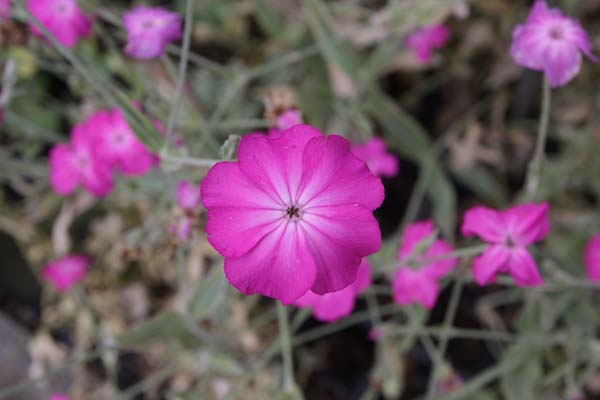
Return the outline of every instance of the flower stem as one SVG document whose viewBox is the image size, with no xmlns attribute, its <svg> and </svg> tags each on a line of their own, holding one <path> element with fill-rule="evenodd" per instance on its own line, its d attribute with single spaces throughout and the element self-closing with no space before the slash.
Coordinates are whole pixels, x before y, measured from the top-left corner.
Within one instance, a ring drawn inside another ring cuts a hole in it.
<svg viewBox="0 0 600 400">
<path fill-rule="evenodd" d="M 529 165 L 525 187 L 526 192 L 525 195 L 528 200 L 535 200 L 537 196 L 539 187 L 544 160 L 545 151 L 551 107 L 551 90 L 548 79 L 544 79 L 543 86 L 541 112 L 538 129 L 536 146 L 533 157 Z"/>
<path fill-rule="evenodd" d="M 287 308 L 277 300 L 277 311 L 279 326 L 279 332 L 281 344 L 281 351 L 283 359 L 284 373 L 284 390 L 292 390 L 295 386 L 294 381 L 293 360 L 291 340 L 289 325 Z"/>
</svg>

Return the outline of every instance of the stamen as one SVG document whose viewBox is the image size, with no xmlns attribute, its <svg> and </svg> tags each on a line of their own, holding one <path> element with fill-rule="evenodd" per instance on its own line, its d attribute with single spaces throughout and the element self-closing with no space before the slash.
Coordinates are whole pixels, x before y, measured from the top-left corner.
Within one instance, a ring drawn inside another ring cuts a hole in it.
<svg viewBox="0 0 600 400">
<path fill-rule="evenodd" d="M 291 219 L 294 217 L 299 217 L 299 208 L 294 205 L 293 205 L 287 208 L 286 215 Z"/>
</svg>

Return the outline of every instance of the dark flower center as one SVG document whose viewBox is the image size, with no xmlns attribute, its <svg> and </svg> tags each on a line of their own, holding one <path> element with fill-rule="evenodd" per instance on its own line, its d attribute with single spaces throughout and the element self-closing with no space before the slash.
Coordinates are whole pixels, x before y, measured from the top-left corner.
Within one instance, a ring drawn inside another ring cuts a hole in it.
<svg viewBox="0 0 600 400">
<path fill-rule="evenodd" d="M 299 217 L 299 208 L 294 205 L 291 206 L 286 209 L 286 215 L 291 219 L 294 217 Z"/>
<path fill-rule="evenodd" d="M 561 28 L 559 27 L 552 27 L 550 30 L 550 37 L 555 40 L 559 40 L 563 38 L 563 32 Z"/>
<path fill-rule="evenodd" d="M 513 238 L 509 236 L 506 240 L 505 245 L 511 249 L 517 247 L 517 244 Z"/>
</svg>

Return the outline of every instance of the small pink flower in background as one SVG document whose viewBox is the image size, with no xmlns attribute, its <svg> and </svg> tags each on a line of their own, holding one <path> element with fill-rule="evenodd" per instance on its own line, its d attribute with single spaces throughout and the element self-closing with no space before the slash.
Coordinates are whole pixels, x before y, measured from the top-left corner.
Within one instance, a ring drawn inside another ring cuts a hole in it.
<svg viewBox="0 0 600 400">
<path fill-rule="evenodd" d="M 74 192 L 80 185 L 97 197 L 105 196 L 112 191 L 114 184 L 110 166 L 100 160 L 96 155 L 95 150 L 97 146 L 97 137 L 88 124 L 84 123 L 75 126 L 71 134 L 71 142 L 67 144 L 56 144 L 50 152 L 50 182 L 55 192 L 62 195 L 68 195 Z"/>
<path fill-rule="evenodd" d="M 42 272 L 42 277 L 53 285 L 58 292 L 67 292 L 76 284 L 84 279 L 91 261 L 88 257 L 79 255 L 70 255 L 51 262 L 45 266 Z"/>
<path fill-rule="evenodd" d="M 600 234 L 597 234 L 590 240 L 585 250 L 584 257 L 584 261 L 589 279 L 595 282 L 600 282 Z"/>
<path fill-rule="evenodd" d="M 176 189 L 176 194 L 178 205 L 184 210 L 189 212 L 193 212 L 201 205 L 201 200 L 200 185 L 195 185 L 188 181 L 184 180 L 179 182 Z"/>
<path fill-rule="evenodd" d="M 81 10 L 75 0 L 28 0 L 27 7 L 29 11 L 49 32 L 53 34 L 61 45 L 68 48 L 75 46 L 80 37 L 87 37 L 91 32 L 92 21 Z M 30 24 L 31 32 L 43 38 L 44 34 L 34 24 Z"/>
<path fill-rule="evenodd" d="M 181 17 L 178 13 L 172 12 L 160 7 L 154 7 L 138 6 L 124 14 L 124 24 L 128 34 L 127 43 L 125 49 L 126 54 L 139 59 L 150 59 L 155 58 L 163 54 L 167 45 L 171 42 L 180 39 L 182 35 L 182 22 Z"/>
<path fill-rule="evenodd" d="M 425 64 L 430 62 L 432 58 L 432 54 L 433 50 L 443 48 L 449 40 L 450 35 L 450 31 L 445 25 L 432 25 L 432 26 L 420 28 L 416 30 L 407 37 L 405 44 L 408 48 L 412 50 L 415 56 L 420 62 Z"/>
<path fill-rule="evenodd" d="M 375 326 L 370 330 L 368 334 L 368 338 L 373 341 L 377 341 L 381 339 L 385 336 L 386 332 L 385 328 L 381 326 Z"/>
<path fill-rule="evenodd" d="M 526 247 L 533 243 L 543 240 L 550 231 L 549 208 L 548 203 L 535 204 L 531 203 L 517 206 L 502 211 L 498 211 L 484 207 L 476 207 L 468 210 L 465 214 L 461 230 L 464 236 L 477 236 L 490 244 L 483 254 L 474 260 L 473 274 L 477 282 L 481 285 L 493 283 L 499 273 L 509 273 L 513 278 L 516 284 L 520 286 L 535 286 L 543 284 L 543 279 L 538 270 L 536 263 Z"/>
<path fill-rule="evenodd" d="M 367 259 L 363 259 L 358 269 L 356 281 L 343 289 L 339 291 L 319 295 L 309 290 L 306 294 L 296 300 L 294 304 L 299 307 L 312 309 L 314 317 L 319 320 L 325 322 L 333 322 L 351 314 L 355 304 L 356 297 L 366 290 L 371 283 L 371 266 Z"/>
<path fill-rule="evenodd" d="M 50 398 L 50 400 L 69 400 L 69 396 L 62 394 L 53 394 Z"/>
<path fill-rule="evenodd" d="M 98 139 L 96 151 L 100 159 L 116 168 L 120 172 L 128 176 L 137 176 L 144 175 L 157 164 L 157 159 L 137 137 L 120 109 L 116 108 L 111 110 L 103 110 L 99 111 L 90 117 L 87 123 L 95 130 Z"/>
<path fill-rule="evenodd" d="M 0 0 L 0 20 L 11 17 L 10 16 L 11 10 L 11 0 Z"/>
<path fill-rule="evenodd" d="M 453 252 L 453 247 L 442 239 L 435 239 L 424 251 L 420 252 L 419 246 L 424 244 L 434 233 L 434 224 L 430 221 L 412 223 L 405 230 L 400 248 L 398 253 L 398 257 L 401 265 L 397 272 L 393 282 L 394 298 L 396 303 L 404 305 L 416 303 L 430 309 L 436 304 L 440 289 L 438 281 L 445 276 L 458 264 L 458 258 L 442 258 Z M 415 267 L 411 266 L 411 262 L 421 264 Z M 422 264 L 424 261 L 429 259 L 433 261 Z"/>
<path fill-rule="evenodd" d="M 219 253 L 225 257 L 225 273 L 230 282 L 239 290 L 247 295 L 257 293 L 278 299 L 287 305 L 292 303 L 310 290 L 320 295 L 341 290 L 355 281 L 362 258 L 378 251 L 381 245 L 381 236 L 378 224 L 372 213 L 383 201 L 384 194 L 382 182 L 370 172 L 365 163 L 351 154 L 349 141 L 338 135 L 324 136 L 319 130 L 307 125 L 296 125 L 283 133 L 279 139 L 273 139 L 261 134 L 245 135 L 238 147 L 238 162 L 220 162 L 211 168 L 201 185 L 202 201 L 208 211 L 207 232 L 208 240 Z"/>
<path fill-rule="evenodd" d="M 525 23 L 516 27 L 513 32 L 513 43 L 510 51 L 512 57 L 517 64 L 535 70 L 544 72 L 552 87 L 558 87 L 566 84 L 578 74 L 582 61 L 582 53 L 592 60 L 597 61 L 591 52 L 591 46 L 589 37 L 578 21 L 565 15 L 557 8 L 549 8 L 544 0 L 537 0 Z"/>
<path fill-rule="evenodd" d="M 178 221 L 169 226 L 169 232 L 177 237 L 180 241 L 187 241 L 190 235 L 193 223 L 192 219 L 188 217 L 183 217 Z"/>
<path fill-rule="evenodd" d="M 272 138 L 280 138 L 283 132 L 292 127 L 303 123 L 302 115 L 300 111 L 296 109 L 292 109 L 287 111 L 286 111 L 278 117 L 276 122 L 276 126 L 270 129 L 267 135 Z"/>
<path fill-rule="evenodd" d="M 379 176 L 390 178 L 394 177 L 398 173 L 399 167 L 398 159 L 392 154 L 387 152 L 386 144 L 384 140 L 376 137 L 362 144 L 356 144 L 352 146 L 352 153 L 360 159 L 367 163 L 367 165 L 373 174 Z"/>
</svg>

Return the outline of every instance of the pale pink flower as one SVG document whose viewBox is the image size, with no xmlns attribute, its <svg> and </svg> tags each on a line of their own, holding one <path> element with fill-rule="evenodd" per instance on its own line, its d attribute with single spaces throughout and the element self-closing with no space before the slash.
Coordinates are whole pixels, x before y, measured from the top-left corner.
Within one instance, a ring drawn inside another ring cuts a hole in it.
<svg viewBox="0 0 600 400">
<path fill-rule="evenodd" d="M 439 280 L 448 274 L 457 264 L 459 258 L 446 256 L 454 251 L 452 246 L 442 239 L 435 239 L 426 248 L 427 241 L 434 233 L 434 224 L 430 221 L 412 223 L 405 229 L 402 241 L 398 254 L 400 265 L 393 282 L 394 298 L 396 303 L 404 305 L 416 303 L 430 309 L 435 305 L 440 291 Z"/>
<path fill-rule="evenodd" d="M 56 144 L 50 152 L 50 182 L 55 192 L 62 195 L 68 195 L 74 192 L 80 185 L 96 196 L 101 197 L 106 195 L 112 191 L 114 184 L 110 166 L 97 157 L 95 151 L 98 142 L 95 134 L 87 122 L 75 126 L 71 134 L 71 142 L 67 144 Z"/>
<path fill-rule="evenodd" d="M 184 216 L 179 220 L 171 225 L 169 228 L 169 232 L 177 237 L 181 241 L 187 241 L 190 235 L 193 223 L 192 218 Z"/>
<path fill-rule="evenodd" d="M 69 400 L 69 396 L 62 394 L 53 394 L 50 399 L 51 400 Z"/>
<path fill-rule="evenodd" d="M 157 164 L 157 157 L 151 153 L 141 141 L 137 137 L 120 109 L 115 108 L 111 110 L 102 110 L 97 112 L 89 118 L 87 123 L 96 131 L 97 138 L 97 145 L 96 150 L 99 158 L 112 165 L 120 172 L 128 176 L 137 176 L 144 175 Z"/>
<path fill-rule="evenodd" d="M 382 339 L 386 334 L 386 329 L 382 326 L 375 326 L 370 330 L 368 334 L 368 338 L 373 341 L 378 341 Z"/>
<path fill-rule="evenodd" d="M 550 231 L 549 208 L 548 203 L 535 204 L 531 203 L 513 207 L 507 210 L 499 211 L 483 207 L 475 207 L 466 212 L 461 230 L 464 236 L 477 236 L 490 244 L 483 254 L 474 260 L 473 274 L 480 286 L 495 282 L 498 273 L 509 273 L 513 278 L 516 284 L 520 286 L 535 286 L 543 284 L 543 279 L 538 270 L 536 263 L 527 248 L 532 243 L 543 240 Z"/>
<path fill-rule="evenodd" d="M 407 37 L 405 44 L 408 48 L 412 50 L 416 58 L 422 63 L 429 63 L 432 58 L 432 54 L 433 50 L 443 48 L 449 40 L 450 35 L 450 31 L 445 25 L 431 25 L 433 26 L 423 27 L 416 30 Z"/>
<path fill-rule="evenodd" d="M 390 178 L 394 177 L 398 173 L 399 167 L 398 159 L 392 154 L 387 152 L 386 143 L 382 138 L 375 137 L 362 144 L 356 144 L 352 146 L 352 153 L 365 162 L 374 175 Z"/>
<path fill-rule="evenodd" d="M 229 280 L 237 289 L 246 294 L 257 293 L 278 299 L 289 305 L 310 290 L 318 295 L 341 290 L 355 281 L 362 258 L 379 250 L 382 241 L 379 226 L 372 213 L 383 201 L 384 193 L 381 181 L 370 172 L 365 164 L 351 153 L 349 143 L 345 138 L 337 135 L 324 136 L 319 130 L 307 125 L 296 125 L 283 133 L 277 140 L 261 134 L 246 135 L 238 147 L 238 162 L 221 162 L 212 167 L 201 186 L 202 202 L 208 211 L 207 232 L 208 240 L 225 259 L 225 272 Z"/>
<path fill-rule="evenodd" d="M 591 52 L 591 46 L 589 37 L 578 21 L 565 15 L 557 8 L 549 8 L 544 0 L 538 0 L 534 5 L 525 23 L 516 27 L 513 32 L 513 43 L 510 51 L 513 59 L 518 64 L 531 69 L 544 72 L 551 86 L 556 87 L 564 85 L 577 75 L 580 69 L 582 61 L 582 53 L 592 60 L 597 61 Z"/>
<path fill-rule="evenodd" d="M 584 254 L 584 262 L 586 267 L 587 275 L 589 279 L 595 282 L 600 282 L 600 234 L 597 234 L 589 241 Z"/>
<path fill-rule="evenodd" d="M 178 204 L 182 209 L 186 211 L 191 212 L 195 211 L 199 206 L 201 202 L 200 189 L 199 185 L 195 185 L 189 181 L 183 180 L 178 183 L 176 190 L 176 196 Z"/>
<path fill-rule="evenodd" d="M 283 132 L 292 127 L 303 123 L 302 115 L 300 111 L 296 109 L 292 109 L 287 111 L 286 111 L 277 118 L 275 127 L 271 128 L 268 132 L 269 137 L 274 138 L 279 138 Z"/>
<path fill-rule="evenodd" d="M 11 9 L 11 0 L 0 0 L 0 20 L 5 19 L 10 17 Z"/>
<path fill-rule="evenodd" d="M 124 14 L 124 24 L 128 34 L 127 43 L 125 48 L 125 52 L 132 57 L 140 59 L 151 59 L 160 56 L 164 53 L 166 46 L 171 42 L 180 39 L 182 35 L 182 22 L 181 17 L 178 13 L 172 12 L 160 7 L 156 7 L 138 6 Z"/>
<path fill-rule="evenodd" d="M 27 8 L 32 15 L 56 38 L 61 45 L 68 48 L 75 46 L 80 37 L 87 37 L 91 32 L 92 23 L 91 19 L 84 14 L 79 7 L 76 0 L 28 0 L 27 4 Z M 29 25 L 34 34 L 44 38 L 44 33 L 33 24 Z"/>
<path fill-rule="evenodd" d="M 366 258 L 360 264 L 357 274 L 356 281 L 343 289 L 339 291 L 319 295 L 309 290 L 303 296 L 296 300 L 294 304 L 299 307 L 312 309 L 314 318 L 324 322 L 333 322 L 351 314 L 355 304 L 356 297 L 365 291 L 371 283 L 371 266 Z"/>
<path fill-rule="evenodd" d="M 87 273 L 87 270 L 91 261 L 88 257 L 79 255 L 70 255 L 49 263 L 45 266 L 42 272 L 42 277 L 53 285 L 58 292 L 67 292 L 76 284 L 83 280 Z"/>
</svg>

